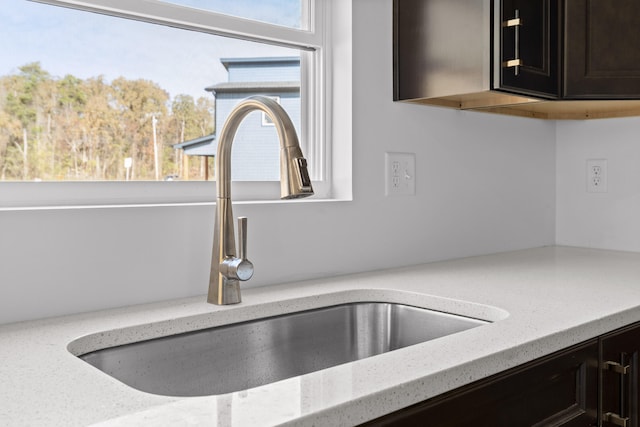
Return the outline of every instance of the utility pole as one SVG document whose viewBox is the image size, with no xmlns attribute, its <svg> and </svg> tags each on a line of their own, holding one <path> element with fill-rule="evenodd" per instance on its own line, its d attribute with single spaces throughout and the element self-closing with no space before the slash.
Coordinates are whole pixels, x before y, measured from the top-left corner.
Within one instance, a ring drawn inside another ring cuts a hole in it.
<svg viewBox="0 0 640 427">
<path fill-rule="evenodd" d="M 152 118 L 153 139 L 154 153 L 154 160 L 155 180 L 159 182 L 159 159 L 157 142 L 156 129 L 157 119 L 155 115 L 153 115 Z"/>
<path fill-rule="evenodd" d="M 28 142 L 27 129 L 23 127 L 23 180 L 27 181 L 28 175 Z"/>
</svg>

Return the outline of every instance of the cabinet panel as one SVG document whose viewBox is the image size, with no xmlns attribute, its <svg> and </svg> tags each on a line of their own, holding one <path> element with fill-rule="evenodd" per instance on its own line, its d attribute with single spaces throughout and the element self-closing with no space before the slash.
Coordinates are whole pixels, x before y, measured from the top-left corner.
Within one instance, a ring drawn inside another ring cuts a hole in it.
<svg viewBox="0 0 640 427">
<path fill-rule="evenodd" d="M 606 413 L 615 414 L 614 418 L 623 419 L 628 418 L 627 427 L 638 427 L 640 423 L 638 408 L 640 401 L 640 396 L 638 392 L 640 340 L 640 326 L 635 325 L 623 330 L 604 336 L 601 341 L 601 352 L 602 356 L 601 365 L 603 367 L 601 379 L 602 389 L 602 401 L 603 427 L 612 427 L 620 424 L 607 420 Z"/>
<path fill-rule="evenodd" d="M 437 97 L 458 94 L 472 93 L 490 88 L 490 63 L 489 56 L 491 1 L 485 0 L 393 0 L 394 53 L 394 100 L 402 100 Z"/>
<path fill-rule="evenodd" d="M 524 94 L 529 94 L 552 98 L 556 98 L 559 93 L 559 76 L 558 72 L 559 58 L 558 45 L 559 23 L 559 5 L 557 0 L 501 0 L 500 5 L 500 20 L 497 24 L 500 37 L 500 88 Z"/>
<path fill-rule="evenodd" d="M 564 94 L 566 98 L 592 99 L 607 98 L 629 99 L 640 96 L 640 0 L 566 0 L 565 7 L 565 71 Z"/>
<path fill-rule="evenodd" d="M 597 424 L 598 352 L 598 341 L 589 342 L 538 360 L 463 388 L 367 423 L 365 426 L 410 426 L 425 425 L 447 427 L 489 426 L 493 427 L 534 426 L 588 426 Z"/>
</svg>

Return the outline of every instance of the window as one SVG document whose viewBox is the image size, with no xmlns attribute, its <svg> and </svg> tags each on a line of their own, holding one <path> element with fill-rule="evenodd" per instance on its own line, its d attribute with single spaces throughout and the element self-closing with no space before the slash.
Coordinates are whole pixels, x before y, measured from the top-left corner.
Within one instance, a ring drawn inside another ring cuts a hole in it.
<svg viewBox="0 0 640 427">
<path fill-rule="evenodd" d="M 274 124 L 270 117 L 266 114 L 267 113 L 262 112 L 262 126 L 274 126 Z M 280 104 L 280 97 L 278 96 L 271 96 L 269 97 L 273 99 Z"/>
<path fill-rule="evenodd" d="M 23 0 L 5 0 L 9 3 L 0 12 L 0 39 L 5 40 L 0 65 L 0 121 L 3 125 L 0 137 L 0 184 L 6 189 L 0 206 L 22 206 L 37 198 L 41 204 L 91 204 L 90 196 L 109 203 L 112 198 L 119 202 L 140 203 L 159 201 L 207 201 L 215 192 L 214 185 L 191 183 L 194 192 L 167 188 L 177 183 L 108 183 L 102 181 L 180 181 L 187 170 L 189 179 L 205 177 L 210 168 L 194 155 L 188 162 L 183 159 L 188 156 L 174 148 L 176 144 L 216 135 L 218 112 L 212 93 L 196 93 L 205 88 L 219 96 L 234 83 L 228 65 L 222 62 L 268 60 L 297 62 L 297 75 L 278 82 L 285 94 L 298 92 L 299 136 L 315 182 L 325 181 L 327 152 L 325 122 L 322 112 L 326 110 L 326 72 L 328 48 L 325 44 L 324 21 L 330 2 L 309 0 L 271 1 L 260 0 L 228 1 L 199 0 L 127 2 L 104 0 L 45 0 L 34 2 Z M 274 97 L 273 83 L 264 77 L 264 92 Z M 100 181 L 77 187 L 74 182 L 45 183 L 40 181 L 82 181 Z M 268 13 L 276 3 L 284 6 L 285 13 Z M 41 55 L 52 52 L 50 63 L 27 45 L 38 48 Z M 67 30 L 55 32 L 55 26 Z M 279 94 L 282 104 L 286 95 Z M 33 109 L 34 100 L 40 103 Z"/>
</svg>

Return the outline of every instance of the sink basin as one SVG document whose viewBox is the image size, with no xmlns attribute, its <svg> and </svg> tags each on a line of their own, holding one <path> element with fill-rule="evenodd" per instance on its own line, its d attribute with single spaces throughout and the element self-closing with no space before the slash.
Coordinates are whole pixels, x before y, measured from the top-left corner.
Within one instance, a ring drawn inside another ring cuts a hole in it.
<svg viewBox="0 0 640 427">
<path fill-rule="evenodd" d="M 488 323 L 486 321 L 393 303 L 350 303 L 185 333 L 98 350 L 78 356 L 83 360 L 131 387 L 150 393 L 174 396 L 199 396 L 220 394 L 238 391 L 373 356 L 448 335 Z"/>
</svg>

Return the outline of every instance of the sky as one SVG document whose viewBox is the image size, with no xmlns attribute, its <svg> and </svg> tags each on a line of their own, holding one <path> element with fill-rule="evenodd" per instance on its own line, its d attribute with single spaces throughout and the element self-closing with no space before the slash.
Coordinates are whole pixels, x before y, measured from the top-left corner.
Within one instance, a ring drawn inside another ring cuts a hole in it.
<svg viewBox="0 0 640 427">
<path fill-rule="evenodd" d="M 227 73 L 218 58 L 264 56 L 289 56 L 299 54 L 295 50 L 227 38 L 79 11 L 22 0 L 2 0 L 0 11 L 0 76 L 17 73 L 20 66 L 33 62 L 40 62 L 42 68 L 55 77 L 71 74 L 80 78 L 103 76 L 109 81 L 121 76 L 131 79 L 146 79 L 157 83 L 173 97 L 178 94 L 188 94 L 195 97 L 212 96 L 203 88 L 227 80 Z M 299 28 L 300 0 L 170 0 L 166 2 L 221 12 Z"/>
</svg>

